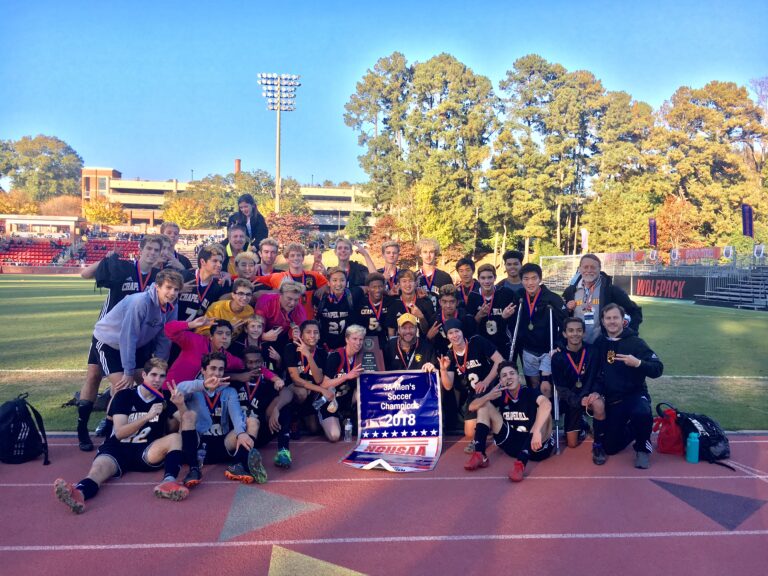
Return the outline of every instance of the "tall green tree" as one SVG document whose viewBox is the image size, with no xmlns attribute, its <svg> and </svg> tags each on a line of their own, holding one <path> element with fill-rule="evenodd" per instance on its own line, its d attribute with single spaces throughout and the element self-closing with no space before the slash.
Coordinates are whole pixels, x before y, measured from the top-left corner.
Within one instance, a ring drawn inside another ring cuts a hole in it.
<svg viewBox="0 0 768 576">
<path fill-rule="evenodd" d="M 32 202 L 40 202 L 56 196 L 80 194 L 80 183 L 83 160 L 72 147 L 62 140 L 53 136 L 38 135 L 34 137 L 25 136 L 14 142 L 5 142 L 0 145 L 0 175 L 10 177 L 13 189 L 23 192 Z"/>
</svg>

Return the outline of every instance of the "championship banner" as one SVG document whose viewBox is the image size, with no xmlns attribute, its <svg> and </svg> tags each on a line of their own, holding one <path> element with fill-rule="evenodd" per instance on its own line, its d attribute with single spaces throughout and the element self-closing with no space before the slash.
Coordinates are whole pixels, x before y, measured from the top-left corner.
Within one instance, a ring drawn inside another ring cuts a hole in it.
<svg viewBox="0 0 768 576">
<path fill-rule="evenodd" d="M 441 406 L 438 385 L 437 374 L 418 371 L 396 372 L 363 372 L 359 378 L 358 420 L 360 424 L 357 445 L 341 462 L 350 466 L 366 470 L 380 468 L 392 472 L 415 472 L 432 470 L 436 465 L 441 452 Z"/>
</svg>

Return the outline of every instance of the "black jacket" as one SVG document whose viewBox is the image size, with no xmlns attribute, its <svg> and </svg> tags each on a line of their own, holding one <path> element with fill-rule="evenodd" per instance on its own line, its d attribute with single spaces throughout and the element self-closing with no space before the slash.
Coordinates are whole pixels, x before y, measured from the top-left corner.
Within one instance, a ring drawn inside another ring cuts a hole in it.
<svg viewBox="0 0 768 576">
<path fill-rule="evenodd" d="M 663 363 L 649 346 L 631 329 L 625 328 L 617 340 L 613 340 L 602 334 L 597 339 L 594 344 L 599 362 L 599 373 L 595 383 L 595 390 L 605 396 L 608 404 L 630 396 L 645 396 L 650 399 L 646 383 L 646 377 L 657 378 L 663 374 Z M 628 366 L 622 362 L 614 359 L 615 354 L 632 355 L 641 360 L 641 364 L 638 368 Z"/>
<path fill-rule="evenodd" d="M 623 289 L 612 284 L 612 277 L 608 275 L 604 272 L 600 272 L 600 279 L 599 306 L 601 309 L 611 303 L 615 303 L 621 306 L 630 317 L 629 328 L 639 333 L 639 327 L 643 320 L 641 307 L 632 301 Z M 563 299 L 566 303 L 574 298 L 581 276 L 578 274 L 573 283 L 567 287 L 563 293 Z M 599 318 L 595 320 L 599 323 Z"/>
<path fill-rule="evenodd" d="M 265 219 L 255 206 L 249 219 L 250 223 L 249 244 L 258 249 L 260 241 L 269 236 L 268 228 Z M 235 224 L 245 225 L 248 230 L 248 223 L 244 214 L 239 211 L 229 216 L 227 228 Z"/>
<path fill-rule="evenodd" d="M 561 337 L 563 322 L 566 316 L 564 310 L 564 303 L 560 296 L 549 290 L 543 283 L 540 288 L 541 293 L 535 304 L 532 319 L 529 310 L 527 296 L 523 293 L 521 305 L 518 298 L 518 307 L 509 324 L 511 332 L 518 320 L 516 315 L 520 315 L 517 338 L 515 345 L 517 351 L 524 350 L 537 355 L 543 354 L 550 351 L 550 335 L 549 310 L 551 306 L 553 323 L 552 327 L 554 347 L 562 346 Z"/>
</svg>

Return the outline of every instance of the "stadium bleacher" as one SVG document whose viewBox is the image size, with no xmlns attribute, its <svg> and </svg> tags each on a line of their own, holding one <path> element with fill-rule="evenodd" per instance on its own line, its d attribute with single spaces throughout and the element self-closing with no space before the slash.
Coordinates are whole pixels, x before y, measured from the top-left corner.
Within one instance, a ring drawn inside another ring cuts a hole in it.
<svg viewBox="0 0 768 576">
<path fill-rule="evenodd" d="M 63 252 L 68 249 L 70 245 L 70 241 L 61 241 L 53 242 L 49 240 L 38 240 L 25 239 L 3 242 L 0 246 L 0 264 L 13 265 L 40 266 L 51 266 Z"/>
</svg>

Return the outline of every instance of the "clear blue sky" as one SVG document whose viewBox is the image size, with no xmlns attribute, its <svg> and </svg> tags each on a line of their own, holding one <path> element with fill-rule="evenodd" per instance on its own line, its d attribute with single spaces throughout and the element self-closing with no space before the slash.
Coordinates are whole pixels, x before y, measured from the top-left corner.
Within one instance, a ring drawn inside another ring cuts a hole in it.
<svg viewBox="0 0 768 576">
<path fill-rule="evenodd" d="M 289 2 L 105 1 L 0 0 L 0 140 L 41 133 L 58 136 L 77 150 L 87 165 L 115 167 L 127 178 L 166 179 L 232 172 L 235 158 L 242 158 L 244 170 L 260 168 L 274 173 L 275 114 L 267 110 L 255 77 L 258 71 L 301 74 L 296 111 L 283 116 L 283 176 L 292 176 L 304 183 L 332 180 L 364 181 L 355 133 L 343 124 L 343 108 L 358 81 L 377 59 L 399 50 L 411 61 L 423 61 L 441 52 L 448 52 L 497 85 L 516 58 L 534 52 L 569 69 L 590 69 L 609 90 L 622 90 L 657 107 L 681 85 L 699 87 L 714 79 L 747 85 L 749 79 L 768 75 L 768 2 L 761 0 L 647 2 L 581 1 L 539 1 L 459 2 L 444 0 L 372 2 Z"/>
</svg>

